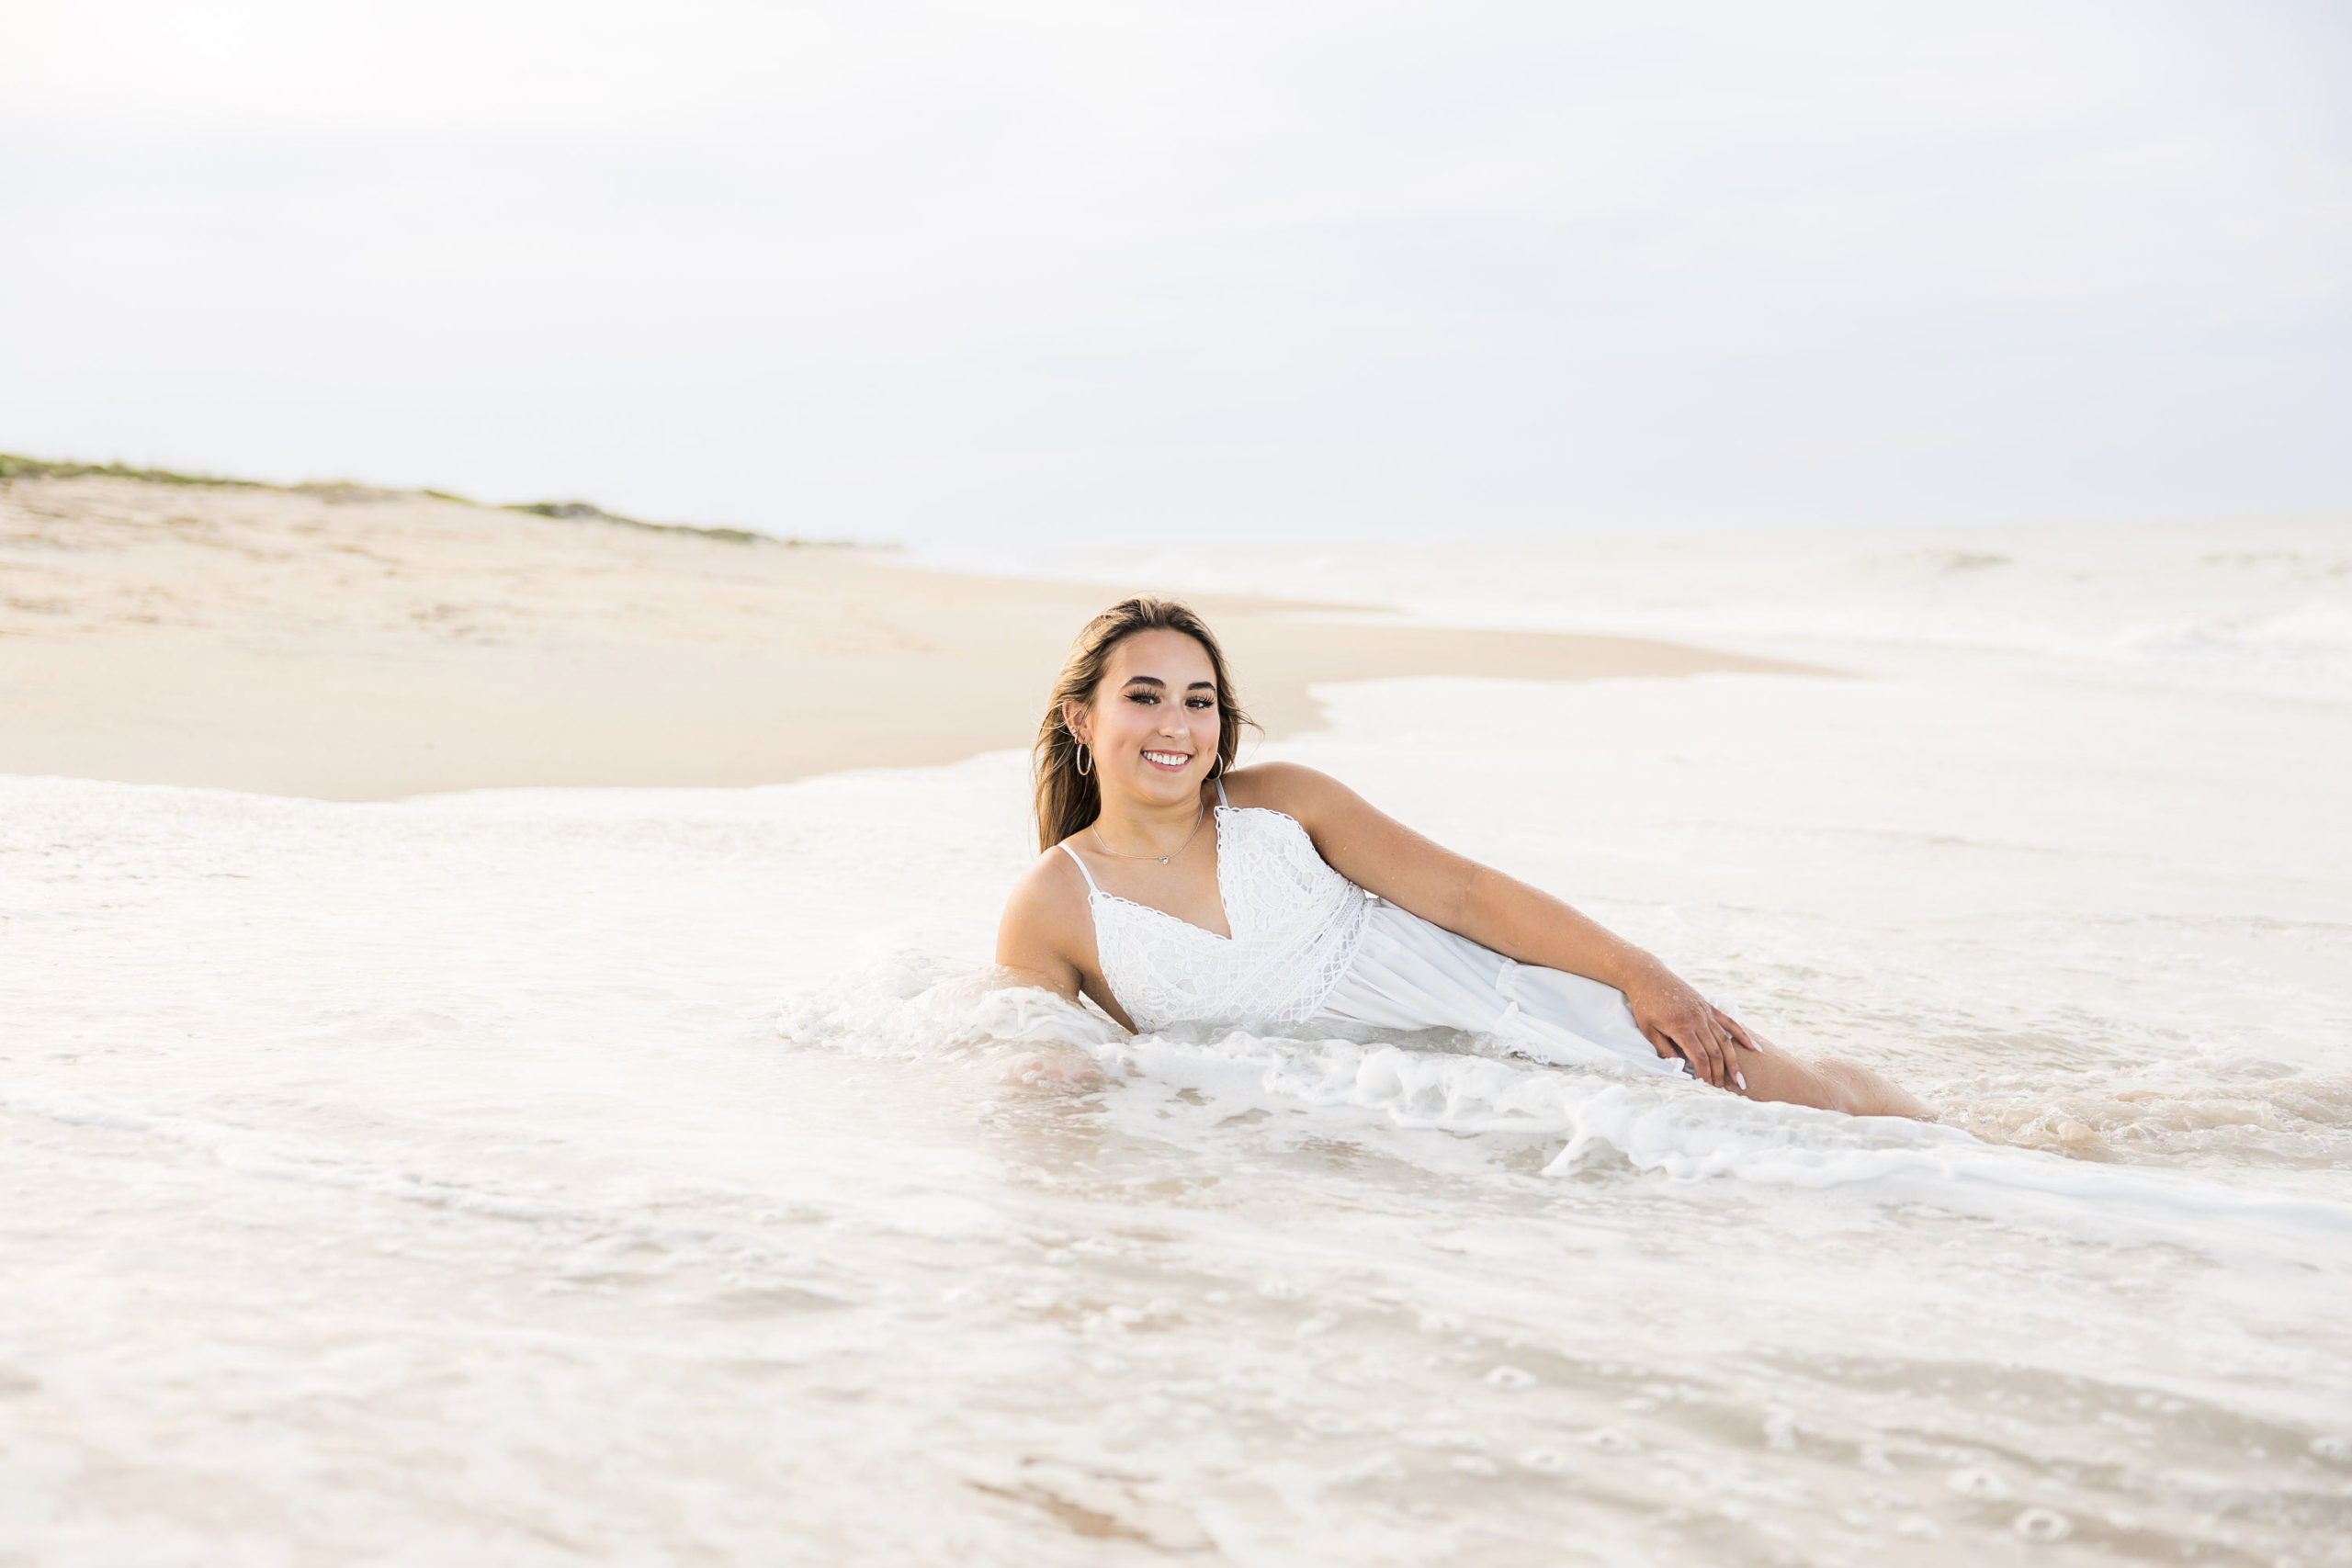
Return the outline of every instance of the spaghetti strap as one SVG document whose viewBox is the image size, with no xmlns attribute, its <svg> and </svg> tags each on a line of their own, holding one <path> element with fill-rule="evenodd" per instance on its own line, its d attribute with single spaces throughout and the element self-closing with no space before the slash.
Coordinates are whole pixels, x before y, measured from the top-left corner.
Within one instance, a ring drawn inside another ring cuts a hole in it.
<svg viewBox="0 0 2352 1568">
<path fill-rule="evenodd" d="M 1064 852 L 1078 867 L 1085 878 L 1091 893 L 1099 893 L 1100 891 L 1084 862 L 1066 841 L 1057 846 Z"/>
<path fill-rule="evenodd" d="M 1229 803 L 1227 798 L 1225 787 L 1221 773 L 1215 781 L 1218 795 L 1220 807 L 1229 808 Z"/>
</svg>

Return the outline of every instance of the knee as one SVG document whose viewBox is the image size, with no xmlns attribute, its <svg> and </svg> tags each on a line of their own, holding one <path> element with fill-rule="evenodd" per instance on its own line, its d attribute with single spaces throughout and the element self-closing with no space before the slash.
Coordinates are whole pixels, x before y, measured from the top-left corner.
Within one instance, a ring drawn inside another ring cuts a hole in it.
<svg viewBox="0 0 2352 1568">
<path fill-rule="evenodd" d="M 1873 1070 L 1838 1059 L 1823 1059 L 1815 1064 L 1816 1074 L 1828 1092 L 1828 1108 L 1854 1115 L 1933 1116 L 1921 1103 Z"/>
<path fill-rule="evenodd" d="M 1874 1076 L 1866 1069 L 1836 1058 L 1818 1058 L 1812 1065 L 1815 1080 L 1819 1087 L 1819 1101 L 1821 1108 L 1850 1114 L 1867 1114 Z"/>
</svg>

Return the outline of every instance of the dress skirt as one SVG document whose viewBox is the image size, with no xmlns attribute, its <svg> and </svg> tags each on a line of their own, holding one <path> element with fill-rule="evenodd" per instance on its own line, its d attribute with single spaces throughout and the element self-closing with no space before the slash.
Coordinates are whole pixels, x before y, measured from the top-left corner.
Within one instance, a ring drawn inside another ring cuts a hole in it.
<svg viewBox="0 0 2352 1568">
<path fill-rule="evenodd" d="M 1374 901 L 1355 957 L 1306 1027 L 1349 1032 L 1446 1029 L 1493 1036 L 1525 1056 L 1550 1064 L 1647 1074 L 1685 1074 L 1689 1069 L 1679 1057 L 1661 1057 L 1639 1031 L 1623 993 L 1600 982 L 1558 970 L 1520 964 L 1385 901 Z"/>
</svg>

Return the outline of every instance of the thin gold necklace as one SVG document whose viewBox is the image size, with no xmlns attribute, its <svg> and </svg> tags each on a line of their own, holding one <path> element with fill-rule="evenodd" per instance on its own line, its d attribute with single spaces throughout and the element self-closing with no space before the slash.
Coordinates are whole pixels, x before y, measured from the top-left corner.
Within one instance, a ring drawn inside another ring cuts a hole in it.
<svg viewBox="0 0 2352 1568">
<path fill-rule="evenodd" d="M 1186 839 L 1175 851 L 1160 855 L 1134 855 L 1110 850 L 1099 832 L 1099 825 L 1090 825 L 1089 831 L 1094 838 L 1101 852 L 1113 857 L 1142 861 L 1150 860 L 1166 866 L 1176 854 L 1181 854 L 1195 838 L 1205 816 L 1205 801 L 1196 811 L 1195 822 Z"/>
</svg>

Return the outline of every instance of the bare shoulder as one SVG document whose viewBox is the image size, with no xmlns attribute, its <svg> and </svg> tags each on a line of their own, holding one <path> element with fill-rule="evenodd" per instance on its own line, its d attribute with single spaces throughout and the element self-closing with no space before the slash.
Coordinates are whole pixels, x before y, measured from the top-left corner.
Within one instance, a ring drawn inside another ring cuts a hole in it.
<svg viewBox="0 0 2352 1568">
<path fill-rule="evenodd" d="M 1039 854 L 1014 882 L 1006 902 L 1004 922 L 1008 930 L 1017 922 L 1025 927 L 1057 930 L 1084 916 L 1088 889 L 1083 874 L 1069 855 L 1057 846 Z"/>
<path fill-rule="evenodd" d="M 1270 761 L 1233 771 L 1227 776 L 1227 796 L 1235 807 L 1269 808 L 1285 813 L 1312 828 L 1336 812 L 1343 813 L 1361 803 L 1361 798 L 1344 784 L 1324 773 L 1296 763 Z"/>
<path fill-rule="evenodd" d="M 1008 897 L 998 931 L 997 964 L 1069 998 L 1078 995 L 1082 971 L 1095 963 L 1085 883 L 1078 867 L 1057 848 L 1041 854 L 1016 880 Z"/>
</svg>

